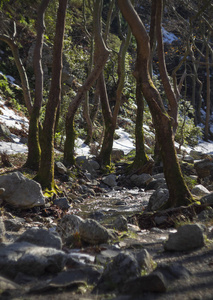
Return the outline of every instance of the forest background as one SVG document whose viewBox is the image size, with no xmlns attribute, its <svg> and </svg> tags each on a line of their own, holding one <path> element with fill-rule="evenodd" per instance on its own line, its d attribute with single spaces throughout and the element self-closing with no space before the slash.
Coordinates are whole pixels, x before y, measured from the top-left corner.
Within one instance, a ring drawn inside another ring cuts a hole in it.
<svg viewBox="0 0 213 300">
<path fill-rule="evenodd" d="M 0 88 L 2 95 L 6 96 L 8 104 L 26 113 L 30 120 L 28 143 L 29 151 L 27 163 L 29 167 L 38 171 L 36 178 L 44 188 L 54 189 L 54 146 L 64 152 L 63 162 L 70 167 L 75 164 L 74 144 L 77 135 L 86 141 L 102 166 L 104 172 L 112 171 L 111 156 L 113 140 L 117 126 L 123 127 L 135 138 L 136 150 L 131 154 L 134 158 L 128 171 L 149 172 L 153 164 L 148 154 L 153 155 L 156 164 L 162 158 L 165 150 L 166 161 L 173 148 L 172 142 L 174 138 L 180 145 L 188 144 L 193 147 L 202 135 L 206 140 L 211 139 L 210 120 L 212 106 L 211 95 L 212 73 L 212 19 L 213 7 L 211 1 L 138 1 L 134 1 L 135 10 L 142 40 L 141 44 L 133 23 L 134 17 L 128 21 L 131 5 L 129 1 L 14 1 L 1 1 L 1 32 L 0 37 L 1 59 L 0 69 L 1 73 Z M 178 186 L 168 182 L 173 172 L 175 182 L 179 171 L 174 152 L 171 160 L 175 162 L 165 175 L 172 199 L 172 206 L 180 205 L 175 189 L 179 190 Z M 146 79 L 152 91 L 160 108 L 159 117 L 149 100 L 149 91 L 145 90 Z M 15 78 L 18 86 L 11 85 L 4 73 Z M 190 200 L 191 196 L 185 187 L 181 197 Z M 142 53 L 146 46 L 149 51 L 148 55 Z M 161 150 L 168 143 L 170 148 Z M 154 133 L 158 135 L 157 139 L 153 138 Z M 139 65 L 146 60 L 145 66 Z M 171 135 L 171 144 L 167 139 Z M 148 74 L 147 78 L 142 74 Z M 166 121 L 162 116 L 166 116 Z"/>
</svg>

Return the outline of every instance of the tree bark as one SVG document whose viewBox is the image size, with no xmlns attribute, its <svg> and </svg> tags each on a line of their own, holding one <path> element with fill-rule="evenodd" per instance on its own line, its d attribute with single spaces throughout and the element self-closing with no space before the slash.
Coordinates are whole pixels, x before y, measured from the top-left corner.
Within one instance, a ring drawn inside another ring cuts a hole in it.
<svg viewBox="0 0 213 300">
<path fill-rule="evenodd" d="M 164 50 L 162 32 L 162 17 L 163 1 L 161 0 L 152 0 L 156 2 L 156 31 L 157 43 L 158 43 L 157 47 L 158 53 L 159 67 L 160 75 L 163 85 L 169 104 L 169 108 L 168 112 L 172 120 L 173 131 L 175 135 L 175 133 L 178 125 L 178 119 L 177 121 L 178 113 L 178 105 L 176 96 L 172 87 L 170 83 L 165 61 L 165 57 Z"/>
<path fill-rule="evenodd" d="M 63 44 L 65 27 L 66 10 L 67 6 L 67 0 L 59 0 L 59 5 L 57 14 L 57 18 L 55 36 L 53 52 L 52 78 L 50 90 L 49 97 L 46 109 L 45 117 L 41 139 L 41 161 L 38 173 L 35 179 L 41 183 L 42 187 L 51 190 L 55 191 L 54 172 L 54 137 L 56 116 L 57 110 L 60 103 L 61 97 L 61 85 L 62 63 Z"/>
<path fill-rule="evenodd" d="M 167 204 L 170 207 L 175 207 L 190 204 L 193 200 L 192 196 L 187 187 L 184 181 L 177 158 L 173 140 L 172 127 L 172 121 L 165 109 L 160 95 L 151 79 L 149 72 L 149 68 L 150 50 L 149 37 L 141 20 L 131 4 L 129 0 L 118 0 L 119 7 L 124 17 L 130 26 L 133 34 L 135 36 L 137 43 L 137 59 L 135 69 L 135 76 L 140 79 L 142 84 L 141 88 L 144 96 L 149 106 L 150 112 L 151 112 L 158 142 L 160 147 L 164 169 L 164 173 L 170 195 Z"/>
<path fill-rule="evenodd" d="M 104 120 L 105 129 L 104 133 L 104 137 L 100 153 L 98 158 L 101 165 L 104 167 L 111 164 L 111 156 L 113 144 L 114 133 L 116 128 L 117 120 L 118 115 L 121 103 L 122 93 L 124 87 L 125 73 L 125 60 L 126 54 L 131 38 L 131 31 L 129 27 L 126 38 L 122 34 L 122 41 L 119 52 L 118 57 L 118 67 L 117 71 L 118 77 L 116 93 L 116 101 L 115 106 L 113 112 L 111 110 L 109 105 L 109 101 L 107 93 L 105 81 L 103 73 L 101 75 L 99 79 L 99 86 L 100 96 L 102 107 L 102 112 Z M 107 38 L 107 36 L 104 37 Z"/>
<path fill-rule="evenodd" d="M 23 92 L 25 103 L 26 106 L 29 114 L 30 115 L 32 111 L 32 103 L 30 91 L 29 84 L 25 68 L 19 55 L 19 52 L 18 47 L 14 39 L 9 37 L 9 36 L 2 34 L 0 36 L 0 40 L 1 40 L 7 43 L 11 50 L 15 61 L 16 66 L 18 70 L 21 81 Z"/>
<path fill-rule="evenodd" d="M 105 44 L 101 35 L 101 24 L 100 20 L 101 16 L 101 0 L 96 0 L 94 6 L 94 14 L 93 19 L 95 48 L 94 61 L 95 62 L 94 67 L 83 85 L 78 91 L 77 95 L 69 105 L 68 112 L 66 118 L 66 138 L 64 146 L 64 163 L 67 165 L 72 165 L 75 163 L 74 152 L 75 133 L 74 126 L 74 120 L 75 114 L 84 96 L 84 93 L 89 90 L 98 78 L 101 73 L 108 58 L 109 52 Z"/>
<path fill-rule="evenodd" d="M 42 56 L 43 45 L 45 26 L 44 19 L 46 10 L 50 1 L 51 0 L 43 0 L 38 10 L 37 25 L 37 35 L 35 47 L 34 52 L 34 58 L 33 58 L 35 78 L 35 98 L 32 110 L 30 116 L 29 126 L 28 141 L 28 157 L 25 166 L 26 166 L 34 170 L 38 170 L 40 162 L 41 155 L 41 151 L 39 139 L 39 128 L 40 126 L 39 121 L 40 111 L 42 103 L 43 97 L 43 79 Z"/>
<path fill-rule="evenodd" d="M 144 140 L 143 125 L 144 102 L 143 94 L 142 93 L 141 82 L 137 81 L 136 88 L 136 92 L 137 112 L 135 130 L 135 134 L 136 152 L 133 164 L 130 167 L 132 173 L 132 171 L 138 174 L 145 173 L 150 173 L 151 175 L 152 164 L 148 163 L 149 159 L 145 152 Z"/>
<path fill-rule="evenodd" d="M 204 134 L 205 140 L 208 140 L 209 130 L 210 111 L 210 74 L 209 57 L 209 46 L 207 42 L 206 44 L 206 112 L 205 129 Z"/>
</svg>

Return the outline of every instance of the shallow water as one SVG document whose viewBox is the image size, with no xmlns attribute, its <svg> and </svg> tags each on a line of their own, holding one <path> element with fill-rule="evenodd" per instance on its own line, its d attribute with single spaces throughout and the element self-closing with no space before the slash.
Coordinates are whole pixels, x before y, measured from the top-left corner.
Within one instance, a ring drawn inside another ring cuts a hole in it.
<svg viewBox="0 0 213 300">
<path fill-rule="evenodd" d="M 128 190 L 127 189 L 113 190 L 102 195 L 103 196 L 89 197 L 84 199 L 83 203 L 73 205 L 72 209 L 75 213 L 83 218 L 92 218 L 97 220 L 102 223 L 106 224 L 111 222 L 115 218 L 119 215 L 123 215 L 126 217 L 134 214 L 139 213 L 144 210 L 148 203 L 150 197 L 153 191 L 148 191 L 146 192 L 141 189 L 136 188 Z"/>
</svg>

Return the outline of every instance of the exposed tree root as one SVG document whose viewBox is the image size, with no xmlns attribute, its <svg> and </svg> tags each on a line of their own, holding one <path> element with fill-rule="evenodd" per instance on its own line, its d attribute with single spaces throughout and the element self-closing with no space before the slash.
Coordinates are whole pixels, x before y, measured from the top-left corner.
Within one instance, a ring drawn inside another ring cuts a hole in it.
<svg viewBox="0 0 213 300">
<path fill-rule="evenodd" d="M 179 224 L 185 222 L 190 222 L 194 220 L 199 213 L 206 209 L 207 205 L 213 207 L 213 205 L 205 204 L 200 205 L 196 203 L 195 203 L 189 206 L 183 206 L 175 208 L 171 208 L 163 211 L 151 212 L 146 212 L 129 217 L 129 222 L 137 225 L 142 229 L 151 229 L 152 227 L 156 227 L 164 229 L 164 228 L 168 228 L 175 227 Z"/>
</svg>

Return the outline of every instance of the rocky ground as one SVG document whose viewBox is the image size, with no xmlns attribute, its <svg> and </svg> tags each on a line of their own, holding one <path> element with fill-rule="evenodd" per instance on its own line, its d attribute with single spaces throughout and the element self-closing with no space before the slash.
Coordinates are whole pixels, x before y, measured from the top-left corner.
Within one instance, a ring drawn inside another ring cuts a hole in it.
<svg viewBox="0 0 213 300">
<path fill-rule="evenodd" d="M 75 178 L 69 177 L 69 173 L 60 162 L 56 165 L 58 185 L 63 192 L 59 197 L 47 200 L 34 182 L 23 175 L 27 170 L 14 168 L 22 162 L 10 159 L 14 166 L 8 169 L 11 173 L 5 173 L 6 169 L 1 168 L 5 175 L 0 178 L 1 207 L 0 226 L 0 289 L 1 299 L 118 299 L 212 299 L 213 291 L 213 216 L 212 212 L 213 196 L 211 189 L 211 159 L 196 152 L 200 159 L 191 157 L 194 166 L 190 171 L 192 177 L 199 173 L 199 181 L 204 185 L 198 184 L 192 191 L 201 203 L 190 208 L 181 208 L 177 210 L 169 210 L 158 213 L 154 212 L 168 197 L 165 181 L 162 173 L 136 175 L 128 177 L 121 174 L 121 165 L 117 165 L 117 173 L 106 176 L 99 176 L 97 162 L 79 157 L 81 169 Z M 189 168 L 185 164 L 185 169 L 189 172 Z M 9 190 L 9 186 L 15 188 Z"/>
</svg>

